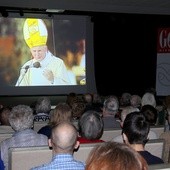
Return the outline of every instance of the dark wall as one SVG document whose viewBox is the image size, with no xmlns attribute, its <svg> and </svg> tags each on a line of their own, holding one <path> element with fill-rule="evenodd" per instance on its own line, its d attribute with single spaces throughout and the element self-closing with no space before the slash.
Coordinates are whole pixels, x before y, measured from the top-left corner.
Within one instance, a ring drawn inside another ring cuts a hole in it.
<svg viewBox="0 0 170 170">
<path fill-rule="evenodd" d="M 94 47 L 95 57 L 96 79 L 97 89 L 100 94 L 106 95 L 111 94 L 115 94 L 119 95 L 123 92 L 129 92 L 133 94 L 137 93 L 142 95 L 147 89 L 152 87 L 155 88 L 156 78 L 156 68 L 157 50 L 156 52 L 157 44 L 157 29 L 160 27 L 165 27 L 169 26 L 170 16 L 145 15 L 125 14 L 107 14 L 103 15 L 99 15 L 92 18 L 92 20 L 94 23 Z"/>
</svg>

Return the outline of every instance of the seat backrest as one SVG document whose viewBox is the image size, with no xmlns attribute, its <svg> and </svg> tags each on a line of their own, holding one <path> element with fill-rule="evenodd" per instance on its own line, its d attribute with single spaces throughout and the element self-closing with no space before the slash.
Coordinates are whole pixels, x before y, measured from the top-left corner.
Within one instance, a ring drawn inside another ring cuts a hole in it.
<svg viewBox="0 0 170 170">
<path fill-rule="evenodd" d="M 20 147 L 10 148 L 9 151 L 9 170 L 20 170 L 20 169 L 24 170 L 28 170 L 34 167 L 50 162 L 52 158 L 52 150 L 50 150 L 48 146 L 35 146 L 33 147 Z M 80 146 L 77 151 L 75 151 L 73 156 L 74 156 L 75 159 L 80 161 L 85 162 L 92 148 L 101 143 L 92 143 L 88 144 L 80 144 Z"/>
<path fill-rule="evenodd" d="M 162 159 L 163 159 L 163 154 L 165 147 L 165 140 L 163 139 L 150 139 L 146 144 L 145 146 L 145 150 L 149 151 L 150 153 Z"/>
<path fill-rule="evenodd" d="M 80 161 L 85 162 L 90 152 L 95 146 L 101 144 L 99 143 L 88 143 L 86 144 L 80 144 L 80 146 L 77 151 L 74 152 L 74 157 L 75 159 Z"/>
<path fill-rule="evenodd" d="M 151 126 L 150 130 L 154 131 L 156 133 L 159 139 L 160 134 L 162 134 L 165 130 L 165 126 Z"/>
<path fill-rule="evenodd" d="M 50 161 L 52 157 L 52 150 L 50 150 L 48 146 L 34 146 L 34 147 L 10 148 L 9 151 L 9 170 L 28 170 L 32 168 L 33 167 L 41 165 L 45 163 L 51 162 Z"/>
<path fill-rule="evenodd" d="M 147 170 L 170 170 L 170 163 L 166 163 L 168 164 L 165 163 L 163 164 L 157 164 L 149 165 L 149 169 Z"/>
<path fill-rule="evenodd" d="M 105 130 L 104 129 L 103 134 L 101 138 L 101 139 L 105 141 L 110 141 L 114 138 L 120 135 L 121 135 L 122 131 L 122 129 L 118 128 L 120 129 L 117 129 Z"/>
<path fill-rule="evenodd" d="M 37 132 L 43 127 L 47 125 L 49 122 L 50 121 L 41 121 L 39 122 L 34 122 L 34 126 L 33 129 Z"/>
<path fill-rule="evenodd" d="M 0 133 L 0 143 L 4 140 L 13 136 L 11 135 L 14 133 Z"/>
</svg>

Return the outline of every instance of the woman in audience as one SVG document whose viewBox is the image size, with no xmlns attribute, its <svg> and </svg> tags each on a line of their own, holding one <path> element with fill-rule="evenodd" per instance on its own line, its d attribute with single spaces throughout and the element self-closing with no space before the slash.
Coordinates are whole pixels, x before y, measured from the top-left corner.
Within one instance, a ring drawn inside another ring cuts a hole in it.
<svg viewBox="0 0 170 170">
<path fill-rule="evenodd" d="M 86 161 L 86 170 L 130 170 L 148 170 L 148 166 L 146 162 L 140 154 L 133 149 L 127 145 L 123 143 L 119 143 L 113 142 L 109 141 L 111 142 L 105 142 L 101 144 L 96 146 L 90 153 Z"/>
<path fill-rule="evenodd" d="M 1 142 L 1 157 L 3 161 L 5 166 L 5 170 L 8 170 L 8 149 L 12 147 L 18 147 L 33 146 L 48 145 L 48 139 L 45 135 L 39 134 L 37 134 L 37 132 L 33 130 L 32 131 L 33 124 L 33 120 L 34 116 L 33 115 L 33 111 L 29 106 L 25 105 L 18 105 L 13 107 L 9 115 L 9 121 L 11 125 L 11 126 L 15 131 L 12 137 L 5 140 Z"/>
<path fill-rule="evenodd" d="M 72 120 L 72 113 L 71 109 L 69 105 L 65 103 L 60 103 L 56 105 L 55 109 L 51 111 L 50 115 L 50 119 L 49 124 L 41 128 L 38 132 L 39 134 L 43 134 L 47 136 L 49 139 L 51 135 L 51 131 L 52 127 L 63 121 L 67 121 L 71 122 Z"/>
<path fill-rule="evenodd" d="M 124 142 L 129 145 L 134 149 L 140 153 L 145 159 L 149 165 L 152 164 L 159 164 L 164 163 L 162 159 L 153 155 L 149 152 L 145 150 L 145 144 L 146 144 L 148 140 L 148 136 L 150 128 L 150 126 L 145 117 L 142 113 L 138 112 L 131 112 L 133 113 L 129 113 L 126 117 L 123 124 L 122 133 Z"/>
<path fill-rule="evenodd" d="M 14 131 L 11 126 L 9 122 L 9 116 L 11 109 L 11 107 L 4 107 L 0 109 L 0 133 L 13 133 Z"/>
<path fill-rule="evenodd" d="M 42 97 L 38 98 L 38 99 L 35 106 L 35 111 L 36 115 L 34 117 L 34 121 L 38 122 L 39 121 L 49 121 L 50 117 L 49 115 L 51 108 L 51 102 L 49 98 L 47 97 Z"/>
<path fill-rule="evenodd" d="M 81 143 L 88 143 L 103 142 L 103 140 L 100 140 L 101 137 L 103 133 L 103 121 L 101 117 L 98 112 L 91 110 L 87 111 L 80 117 L 78 124 L 79 126 L 79 133 L 80 135 L 78 139 L 80 142 Z"/>
</svg>

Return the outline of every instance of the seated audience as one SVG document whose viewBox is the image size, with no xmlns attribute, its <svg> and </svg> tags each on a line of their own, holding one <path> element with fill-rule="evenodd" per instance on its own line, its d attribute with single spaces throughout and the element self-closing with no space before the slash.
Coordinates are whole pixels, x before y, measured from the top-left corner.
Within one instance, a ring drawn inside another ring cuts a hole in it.
<svg viewBox="0 0 170 170">
<path fill-rule="evenodd" d="M 38 132 L 39 134 L 43 134 L 47 136 L 49 138 L 50 138 L 51 132 L 52 127 L 59 123 L 63 121 L 70 121 L 71 123 L 72 119 L 72 114 L 71 109 L 69 105 L 65 103 L 58 103 L 55 108 L 51 111 L 50 115 L 50 119 L 49 124 L 41 128 Z"/>
<path fill-rule="evenodd" d="M 48 139 L 45 135 L 37 134 L 37 132 L 32 129 L 33 125 L 33 121 L 34 117 L 33 115 L 33 111 L 29 106 L 25 105 L 18 105 L 13 107 L 9 115 L 9 121 L 11 125 L 11 126 L 15 131 L 12 137 L 5 140 L 1 142 L 1 157 L 3 161 L 5 166 L 5 170 L 8 170 L 8 149 L 11 147 L 17 147 L 34 146 L 47 145 L 48 143 Z"/>
<path fill-rule="evenodd" d="M 96 146 L 90 153 L 86 161 L 86 170 L 148 170 L 148 166 L 147 163 L 143 157 L 137 152 L 133 149 L 127 145 L 123 143 L 119 143 L 113 142 L 109 141 L 111 142 L 105 142 L 101 144 Z"/>
<path fill-rule="evenodd" d="M 118 118 L 116 118 L 116 114 L 118 114 L 119 108 L 119 104 L 118 100 L 116 96 L 110 96 L 104 101 L 103 108 L 103 113 L 102 113 L 103 115 L 104 129 L 107 129 L 120 128 L 120 119 Z"/>
<path fill-rule="evenodd" d="M 149 165 L 154 164 L 160 164 L 165 162 L 160 158 L 156 156 L 145 150 L 145 144 L 146 144 L 148 140 L 148 136 L 150 128 L 150 126 L 145 117 L 142 113 L 138 112 L 131 112 L 133 113 L 129 113 L 126 117 L 123 124 L 122 133 L 124 142 L 129 145 L 134 149 L 140 153 L 145 159 Z"/>
<path fill-rule="evenodd" d="M 75 148 L 76 150 L 79 146 L 79 142 L 77 141 L 78 133 L 75 127 L 71 124 L 67 122 L 62 122 L 52 128 L 51 139 L 49 139 L 49 146 L 52 147 L 53 152 L 53 156 L 51 162 L 48 163 L 41 166 L 36 167 L 31 169 L 32 170 L 73 170 L 84 170 L 85 168 L 85 164 L 82 162 L 75 160 L 73 156 L 74 150 Z"/>
<path fill-rule="evenodd" d="M 78 123 L 79 127 L 79 135 L 80 135 L 78 139 L 80 142 L 81 143 L 90 143 L 103 142 L 103 140 L 100 140 L 101 137 L 103 133 L 103 121 L 100 115 L 96 111 L 90 110 L 88 111 L 86 111 L 80 118 Z"/>
<path fill-rule="evenodd" d="M 10 107 L 4 107 L 0 109 L 0 133 L 13 133 L 14 131 L 11 126 L 9 122 L 9 116 L 11 109 Z"/>
<path fill-rule="evenodd" d="M 34 119 L 35 122 L 42 121 L 49 121 L 50 118 L 49 114 L 51 109 L 51 102 L 49 98 L 47 97 L 42 97 L 38 98 L 38 99 L 35 106 L 35 112 L 36 116 L 35 114 Z"/>
</svg>

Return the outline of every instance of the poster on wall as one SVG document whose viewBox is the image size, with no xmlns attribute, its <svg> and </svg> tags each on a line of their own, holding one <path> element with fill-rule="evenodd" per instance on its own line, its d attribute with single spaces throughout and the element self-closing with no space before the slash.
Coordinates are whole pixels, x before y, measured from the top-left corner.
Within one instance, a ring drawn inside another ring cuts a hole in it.
<svg viewBox="0 0 170 170">
<path fill-rule="evenodd" d="M 160 28 L 159 30 L 158 28 L 157 46 L 157 59 L 156 76 L 156 92 L 158 96 L 165 96 L 170 95 L 170 28 Z"/>
</svg>

